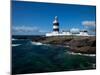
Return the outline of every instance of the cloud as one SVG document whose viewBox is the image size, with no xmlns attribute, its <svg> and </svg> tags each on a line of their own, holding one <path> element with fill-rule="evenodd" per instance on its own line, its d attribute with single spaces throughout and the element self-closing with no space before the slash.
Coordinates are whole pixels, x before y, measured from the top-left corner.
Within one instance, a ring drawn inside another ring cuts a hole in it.
<svg viewBox="0 0 100 75">
<path fill-rule="evenodd" d="M 34 31 L 38 31 L 40 30 L 36 27 L 23 26 L 16 26 L 12 27 L 13 30 L 23 32 L 29 32 Z"/>
<path fill-rule="evenodd" d="M 79 33 L 80 31 L 81 30 L 77 28 L 74 28 L 70 29 L 70 32 L 73 33 Z"/>
<path fill-rule="evenodd" d="M 40 30 L 36 27 L 30 26 L 13 26 L 12 29 L 12 34 L 15 35 L 37 35 L 41 34 Z"/>
<path fill-rule="evenodd" d="M 82 25 L 87 26 L 96 26 L 96 25 L 95 21 L 84 21 L 83 20 Z"/>
<path fill-rule="evenodd" d="M 96 22 L 94 21 L 84 21 L 83 20 L 82 25 L 84 25 L 87 30 L 89 34 L 96 34 Z"/>
</svg>

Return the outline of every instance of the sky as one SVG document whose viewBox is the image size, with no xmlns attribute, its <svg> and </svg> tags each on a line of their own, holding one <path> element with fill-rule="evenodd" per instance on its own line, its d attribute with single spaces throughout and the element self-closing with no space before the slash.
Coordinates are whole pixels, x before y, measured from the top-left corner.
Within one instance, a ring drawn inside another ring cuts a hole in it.
<svg viewBox="0 0 100 75">
<path fill-rule="evenodd" d="M 53 28 L 52 30 L 54 18 L 56 16 L 58 16 L 60 32 L 64 30 L 67 31 L 71 30 L 76 31 L 85 29 L 86 30 L 91 34 L 95 34 L 96 22 L 96 7 L 94 6 L 79 5 L 65 4 L 46 3 L 34 2 L 30 2 L 16 1 L 12 1 L 12 11 L 11 15 L 12 21 L 12 34 L 15 35 L 43 35 L 48 32 L 52 32 Z"/>
</svg>

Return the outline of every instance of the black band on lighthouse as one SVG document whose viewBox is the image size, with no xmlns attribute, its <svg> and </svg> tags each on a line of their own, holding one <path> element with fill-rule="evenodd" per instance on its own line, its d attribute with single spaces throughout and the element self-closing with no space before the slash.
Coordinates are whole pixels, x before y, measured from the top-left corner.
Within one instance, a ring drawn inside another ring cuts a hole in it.
<svg viewBox="0 0 100 75">
<path fill-rule="evenodd" d="M 56 15 L 55 18 L 53 22 L 53 32 L 59 32 L 59 26 L 58 17 Z"/>
</svg>

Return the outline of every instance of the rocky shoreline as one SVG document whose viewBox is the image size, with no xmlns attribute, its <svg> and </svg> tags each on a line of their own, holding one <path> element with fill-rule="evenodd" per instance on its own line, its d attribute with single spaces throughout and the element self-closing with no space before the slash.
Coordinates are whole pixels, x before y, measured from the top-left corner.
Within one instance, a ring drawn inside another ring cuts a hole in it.
<svg viewBox="0 0 100 75">
<path fill-rule="evenodd" d="M 48 44 L 57 45 L 63 46 L 68 48 L 73 52 L 77 53 L 90 54 L 96 54 L 96 37 L 94 36 L 61 36 L 57 37 L 41 37 L 32 39 L 33 42 L 40 42 L 44 44 Z"/>
</svg>

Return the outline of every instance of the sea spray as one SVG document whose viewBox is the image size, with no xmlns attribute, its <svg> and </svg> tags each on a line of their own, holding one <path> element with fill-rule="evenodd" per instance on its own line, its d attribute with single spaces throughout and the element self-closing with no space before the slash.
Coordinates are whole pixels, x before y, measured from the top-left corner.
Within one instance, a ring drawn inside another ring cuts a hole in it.
<svg viewBox="0 0 100 75">
<path fill-rule="evenodd" d="M 42 45 L 49 46 L 51 44 L 44 44 L 40 42 L 35 42 L 31 41 L 30 40 L 31 44 L 36 45 Z"/>
<path fill-rule="evenodd" d="M 85 56 L 89 56 L 93 57 L 97 55 L 95 54 L 84 54 L 80 53 L 70 52 L 69 51 L 66 53 L 73 55 L 78 55 Z"/>
<path fill-rule="evenodd" d="M 22 44 L 12 44 L 12 47 L 19 46 Z"/>
</svg>

